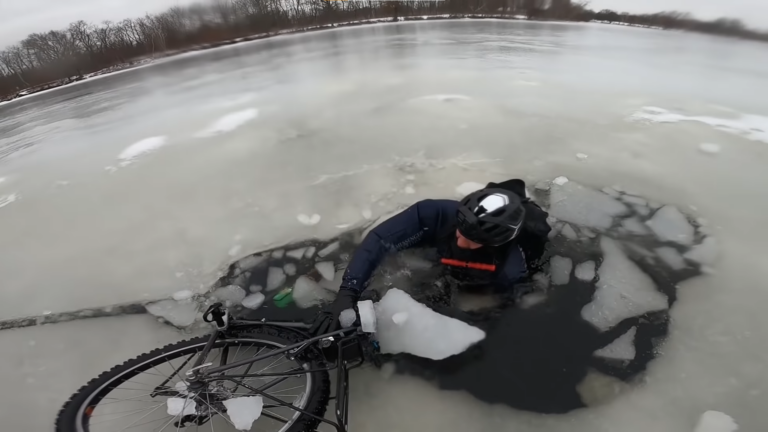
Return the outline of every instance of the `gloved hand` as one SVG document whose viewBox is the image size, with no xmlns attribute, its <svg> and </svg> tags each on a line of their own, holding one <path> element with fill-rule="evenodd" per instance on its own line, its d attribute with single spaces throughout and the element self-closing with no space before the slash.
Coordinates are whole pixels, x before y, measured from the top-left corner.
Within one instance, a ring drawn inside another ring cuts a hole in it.
<svg viewBox="0 0 768 432">
<path fill-rule="evenodd" d="M 332 332 L 340 329 L 339 315 L 346 309 L 350 309 L 355 307 L 359 297 L 359 293 L 354 290 L 342 287 L 334 301 L 323 309 L 317 316 L 313 324 L 309 330 L 309 332 L 313 337 Z"/>
</svg>

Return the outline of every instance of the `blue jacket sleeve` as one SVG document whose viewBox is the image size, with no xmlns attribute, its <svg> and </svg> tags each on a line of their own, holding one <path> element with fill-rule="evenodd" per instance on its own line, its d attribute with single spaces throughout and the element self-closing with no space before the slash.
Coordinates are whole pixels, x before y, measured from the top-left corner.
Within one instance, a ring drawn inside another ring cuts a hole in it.
<svg viewBox="0 0 768 432">
<path fill-rule="evenodd" d="M 356 250 L 342 279 L 342 288 L 350 289 L 361 292 L 365 289 L 371 276 L 388 252 L 395 252 L 417 246 L 434 244 L 438 233 L 455 219 L 455 215 L 459 202 L 450 200 L 422 200 L 384 222 L 369 232 L 361 244 Z"/>
<path fill-rule="evenodd" d="M 527 276 L 527 266 L 524 253 L 520 247 L 516 245 L 513 246 L 508 255 L 501 271 L 497 276 L 495 289 L 499 292 L 512 293 L 515 284 L 519 282 Z"/>
</svg>

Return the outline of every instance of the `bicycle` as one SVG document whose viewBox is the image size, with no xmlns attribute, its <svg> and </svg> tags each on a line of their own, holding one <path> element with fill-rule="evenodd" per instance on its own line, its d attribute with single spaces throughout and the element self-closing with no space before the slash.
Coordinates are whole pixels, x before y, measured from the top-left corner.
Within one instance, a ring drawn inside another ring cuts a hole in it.
<svg viewBox="0 0 768 432">
<path fill-rule="evenodd" d="M 262 412 L 251 428 L 277 423 L 274 429 L 280 432 L 314 431 L 321 422 L 330 425 L 338 432 L 347 432 L 349 408 L 349 371 L 369 361 L 377 362 L 378 345 L 370 337 L 370 328 L 360 324 L 360 315 L 353 326 L 329 333 L 313 337 L 305 332 L 310 326 L 304 323 L 237 319 L 219 302 L 206 309 L 202 319 L 215 327 L 211 334 L 168 345 L 132 359 L 103 373 L 78 390 L 65 404 L 59 413 L 56 422 L 56 432 L 137 431 L 176 431 L 188 428 L 216 431 L 233 430 L 235 425 L 225 416 L 225 401 L 238 397 L 261 396 L 263 403 Z M 170 417 L 170 398 L 184 399 L 184 405 L 179 413 Z M 304 391 L 294 395 L 283 394 L 301 387 L 281 387 L 292 380 L 304 381 Z M 330 373 L 337 369 L 336 396 L 330 396 Z M 324 418 L 330 400 L 335 400 L 335 421 Z M 252 370 L 257 363 L 272 360 L 270 364 L 252 374 Z M 112 405 L 127 401 L 128 411 L 116 410 Z M 297 365 L 287 370 L 277 371 L 273 369 L 286 363 Z M 137 377 L 147 372 L 149 382 L 141 382 Z M 164 363 L 170 364 L 171 374 L 162 372 Z M 112 417 L 113 422 L 106 428 L 100 427 Z M 246 358 L 237 359 L 242 348 Z M 256 348 L 255 354 L 247 354 L 251 348 Z M 181 360 L 181 365 L 173 364 L 173 360 Z M 159 413 L 167 416 L 154 419 Z M 256 380 L 266 381 L 257 386 Z"/>
</svg>

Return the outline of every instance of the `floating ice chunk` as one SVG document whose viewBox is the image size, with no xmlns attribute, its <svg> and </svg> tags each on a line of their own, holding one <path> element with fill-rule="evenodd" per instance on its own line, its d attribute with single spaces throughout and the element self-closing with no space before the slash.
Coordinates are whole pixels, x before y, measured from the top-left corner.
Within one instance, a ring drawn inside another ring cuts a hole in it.
<svg viewBox="0 0 768 432">
<path fill-rule="evenodd" d="M 550 190 L 550 182 L 548 181 L 538 181 L 533 187 L 537 190 L 546 191 Z"/>
<path fill-rule="evenodd" d="M 695 246 L 689 251 L 683 257 L 703 265 L 713 265 L 718 256 L 718 245 L 716 239 L 713 237 L 706 237 L 701 244 Z"/>
<path fill-rule="evenodd" d="M 577 279 L 588 282 L 593 280 L 596 274 L 595 265 L 595 261 L 588 261 L 577 265 L 575 268 L 574 274 Z"/>
<path fill-rule="evenodd" d="M 647 200 L 643 198 L 631 195 L 624 195 L 620 198 L 626 203 L 640 206 L 647 206 Z"/>
<path fill-rule="evenodd" d="M 407 353 L 435 360 L 440 360 L 462 352 L 474 344 L 485 338 L 485 332 L 456 319 L 447 317 L 433 311 L 426 306 L 416 301 L 403 291 L 395 288 L 389 290 L 375 306 L 377 326 L 376 335 L 380 345 L 381 352 L 386 354 Z M 395 324 L 393 317 L 397 314 L 405 312 L 410 318 L 400 324 Z"/>
<path fill-rule="evenodd" d="M 237 397 L 222 401 L 225 407 L 230 420 L 235 428 L 242 431 L 248 431 L 251 429 L 253 422 L 259 418 L 262 412 L 263 406 L 263 400 L 261 396 L 248 396 L 246 397 Z"/>
<path fill-rule="evenodd" d="M 230 285 L 215 290 L 211 295 L 220 301 L 224 302 L 229 305 L 239 305 L 245 297 L 247 293 L 244 289 L 239 286 L 235 285 Z"/>
<path fill-rule="evenodd" d="M 272 252 L 271 256 L 273 257 L 271 258 L 280 259 L 284 257 L 285 251 L 286 250 L 280 249 Z"/>
<path fill-rule="evenodd" d="M 619 379 L 591 370 L 590 370 L 582 382 L 578 385 L 576 389 L 584 403 L 588 406 L 595 406 L 614 399 L 619 394 L 630 389 L 630 385 Z"/>
<path fill-rule="evenodd" d="M 293 298 L 296 304 L 300 308 L 307 308 L 318 305 L 324 302 L 330 301 L 335 298 L 335 294 L 324 289 L 317 283 L 306 276 L 300 276 L 296 281 L 293 290 Z"/>
<path fill-rule="evenodd" d="M 552 188 L 550 194 L 550 214 L 556 218 L 578 225 L 601 229 L 607 229 L 612 225 L 614 216 L 627 212 L 627 207 L 622 203 L 607 195 L 580 185 L 574 182 L 569 182 Z"/>
<path fill-rule="evenodd" d="M 561 186 L 569 182 L 569 180 L 568 178 L 564 176 L 561 176 L 556 178 L 551 182 L 556 185 Z"/>
<path fill-rule="evenodd" d="M 307 248 L 304 255 L 305 258 L 311 258 L 314 256 L 316 249 L 314 246 L 311 246 Z"/>
<path fill-rule="evenodd" d="M 287 252 L 286 255 L 287 256 L 294 259 L 298 260 L 302 259 L 305 253 L 307 248 L 301 248 L 293 250 Z"/>
<path fill-rule="evenodd" d="M 286 274 L 286 275 L 291 276 L 295 275 L 297 271 L 297 268 L 295 264 L 291 263 L 288 263 L 283 266 L 283 269 Z"/>
<path fill-rule="evenodd" d="M 666 205 L 657 211 L 651 219 L 647 223 L 659 239 L 666 241 L 670 241 L 685 245 L 691 245 L 694 238 L 694 227 L 690 224 L 685 216 L 675 207 L 670 205 Z"/>
<path fill-rule="evenodd" d="M 700 418 L 694 431 L 695 432 L 735 432 L 739 429 L 737 424 L 733 418 L 726 414 L 718 411 L 706 411 Z"/>
<path fill-rule="evenodd" d="M 320 258 L 324 258 L 329 255 L 335 252 L 339 249 L 341 243 L 337 242 L 333 242 L 321 250 L 317 252 L 317 254 Z"/>
<path fill-rule="evenodd" d="M 120 165 L 123 166 L 130 164 L 138 157 L 153 152 L 166 144 L 167 138 L 164 136 L 157 136 L 144 139 L 133 144 L 125 149 L 117 157 L 121 160 Z"/>
<path fill-rule="evenodd" d="M 0 208 L 1 208 L 14 202 L 19 198 L 19 195 L 15 193 L 7 195 L 1 196 L 0 197 Z"/>
<path fill-rule="evenodd" d="M 319 285 L 325 289 L 334 292 L 338 293 L 342 282 L 343 276 L 345 269 L 341 269 L 336 271 L 334 276 L 332 280 L 327 280 L 324 278 L 319 281 Z"/>
<path fill-rule="evenodd" d="M 370 220 L 372 217 L 372 212 L 370 209 L 366 208 L 360 211 L 362 215 L 366 220 Z"/>
<path fill-rule="evenodd" d="M 570 274 L 573 265 L 571 259 L 569 258 L 558 256 L 553 256 L 550 261 L 550 274 L 552 285 L 563 285 L 568 283 L 570 279 Z"/>
<path fill-rule="evenodd" d="M 628 218 L 623 220 L 621 224 L 623 228 L 624 228 L 628 231 L 633 234 L 641 235 L 649 233 L 647 227 L 636 218 Z"/>
<path fill-rule="evenodd" d="M 234 130 L 251 120 L 257 117 L 258 113 L 258 109 L 251 108 L 242 111 L 231 113 L 220 118 L 216 122 L 212 123 L 209 127 L 199 132 L 195 137 L 210 137 L 226 133 Z"/>
<path fill-rule="evenodd" d="M 621 360 L 634 360 L 636 353 L 634 342 L 635 336 L 637 331 L 636 327 L 632 327 L 631 329 L 616 339 L 608 345 L 594 352 L 595 356 L 612 359 Z"/>
<path fill-rule="evenodd" d="M 249 291 L 252 293 L 258 293 L 262 291 L 263 289 L 264 288 L 260 285 L 252 285 L 249 287 Z"/>
<path fill-rule="evenodd" d="M 249 309 L 256 309 L 260 307 L 263 303 L 265 299 L 265 295 L 259 292 L 246 296 L 242 301 L 242 305 Z"/>
<path fill-rule="evenodd" d="M 639 269 L 632 261 L 628 259 L 619 246 L 614 240 L 604 236 L 600 242 L 604 259 L 598 272 L 599 278 L 596 284 L 597 288 L 591 302 L 582 308 L 581 315 L 584 319 L 603 331 L 612 327 L 624 319 L 653 311 L 664 310 L 668 308 L 668 300 L 666 296 L 658 291 L 650 277 Z"/>
<path fill-rule="evenodd" d="M 346 309 L 340 313 L 339 318 L 340 323 L 343 328 L 348 328 L 352 326 L 357 319 L 357 315 L 354 309 Z"/>
<path fill-rule="evenodd" d="M 578 238 L 577 234 L 573 228 L 568 224 L 565 224 L 561 230 L 560 231 L 561 234 L 568 239 L 572 240 L 576 240 Z"/>
<path fill-rule="evenodd" d="M 243 272 L 251 270 L 257 267 L 261 264 L 265 262 L 266 258 L 265 256 L 257 255 L 250 255 L 238 261 L 237 267 Z"/>
<path fill-rule="evenodd" d="M 281 287 L 286 281 L 287 277 L 282 268 L 278 267 L 269 267 L 267 275 L 267 279 L 266 290 L 271 291 L 275 290 Z"/>
<path fill-rule="evenodd" d="M 196 403 L 193 399 L 189 398 L 183 398 L 171 397 L 166 400 L 167 408 L 167 414 L 175 417 L 178 416 L 194 415 L 196 412 Z"/>
<path fill-rule="evenodd" d="M 158 302 L 147 304 L 145 309 L 151 314 L 161 318 L 175 326 L 181 328 L 187 327 L 195 322 L 197 311 L 197 305 L 193 302 L 187 302 L 181 303 L 174 300 L 162 300 Z"/>
<path fill-rule="evenodd" d="M 297 220 L 301 223 L 308 226 L 313 226 L 319 223 L 321 219 L 321 216 L 317 214 L 312 214 L 314 215 L 310 216 L 304 214 L 301 214 L 297 215 Z"/>
<path fill-rule="evenodd" d="M 325 280 L 332 281 L 335 275 L 335 267 L 333 262 L 329 261 L 319 262 L 314 265 L 317 270 Z"/>
<path fill-rule="evenodd" d="M 465 182 L 455 188 L 456 195 L 462 198 L 478 190 L 483 189 L 485 185 L 475 182 Z"/>
<path fill-rule="evenodd" d="M 406 187 L 405 185 L 404 192 L 406 194 L 415 194 L 416 192 L 415 188 L 411 185 L 407 185 Z"/>
<path fill-rule="evenodd" d="M 584 227 L 581 227 L 580 230 L 581 234 L 585 237 L 589 239 L 595 238 L 596 237 L 596 233 L 595 233 L 589 229 Z"/>
<path fill-rule="evenodd" d="M 673 270 L 683 270 L 686 266 L 685 261 L 678 251 L 671 247 L 665 246 L 654 249 L 659 258 Z"/>
<path fill-rule="evenodd" d="M 582 161 L 587 159 L 588 157 L 588 155 L 583 153 L 577 153 L 576 155 L 577 159 Z"/>
<path fill-rule="evenodd" d="M 538 291 L 526 295 L 521 298 L 518 304 L 519 307 L 523 309 L 527 309 L 532 307 L 545 301 L 546 299 L 546 293 Z"/>
<path fill-rule="evenodd" d="M 194 293 L 190 290 L 182 290 L 175 292 L 172 296 L 172 298 L 177 301 L 182 301 L 190 299 L 194 296 Z"/>
<path fill-rule="evenodd" d="M 717 144 L 709 143 L 703 143 L 699 145 L 699 149 L 702 153 L 711 154 L 716 154 L 720 152 L 721 150 L 721 146 Z"/>
<path fill-rule="evenodd" d="M 408 313 L 406 312 L 399 312 L 392 315 L 392 320 L 395 324 L 400 325 L 404 324 L 408 319 Z"/>
</svg>

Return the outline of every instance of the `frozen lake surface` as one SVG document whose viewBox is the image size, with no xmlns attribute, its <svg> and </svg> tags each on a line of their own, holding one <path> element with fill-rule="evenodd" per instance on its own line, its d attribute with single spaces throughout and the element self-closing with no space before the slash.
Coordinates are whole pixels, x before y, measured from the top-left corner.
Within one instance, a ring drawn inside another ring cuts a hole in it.
<svg viewBox="0 0 768 432">
<path fill-rule="evenodd" d="M 312 237 L 329 238 L 414 201 L 429 197 L 457 197 L 457 186 L 520 177 L 530 184 L 562 175 L 598 190 L 611 185 L 661 204 L 672 204 L 705 222 L 718 240 L 720 255 L 709 274 L 682 282 L 671 312 L 670 332 L 662 354 L 650 364 L 641 384 L 607 404 L 560 415 L 539 415 L 483 403 L 462 392 L 441 392 L 425 381 L 398 375 L 385 380 L 375 371 L 361 371 L 352 379 L 352 430 L 693 431 L 706 410 L 726 412 L 745 430 L 765 430 L 764 406 L 768 405 L 768 320 L 762 307 L 768 299 L 765 215 L 768 210 L 768 104 L 759 92 L 768 87 L 768 46 L 705 36 L 609 26 L 488 21 L 455 21 L 382 25 L 283 37 L 191 55 L 0 106 L 0 272 L 3 276 L 2 319 L 166 297 L 179 290 L 206 291 L 230 262 L 253 252 Z M 56 407 L 80 384 L 115 363 L 156 346 L 149 325 L 136 325 L 133 318 L 109 318 L 126 326 L 81 322 L 0 333 L 14 347 L 35 339 L 37 351 L 15 350 L 4 364 L 24 366 L 29 379 L 52 380 L 50 398 L 34 398 L 43 388 L 18 376 L 18 387 L 51 418 L 18 419 L 16 430 L 44 419 L 49 425 Z M 82 358 L 107 355 L 85 371 L 77 359 L 59 355 L 61 340 L 82 340 L 75 327 L 104 345 L 79 347 Z M 67 385 L 38 373 L 54 368 L 67 371 Z M 10 405 L 4 419 L 23 407 Z"/>
</svg>

